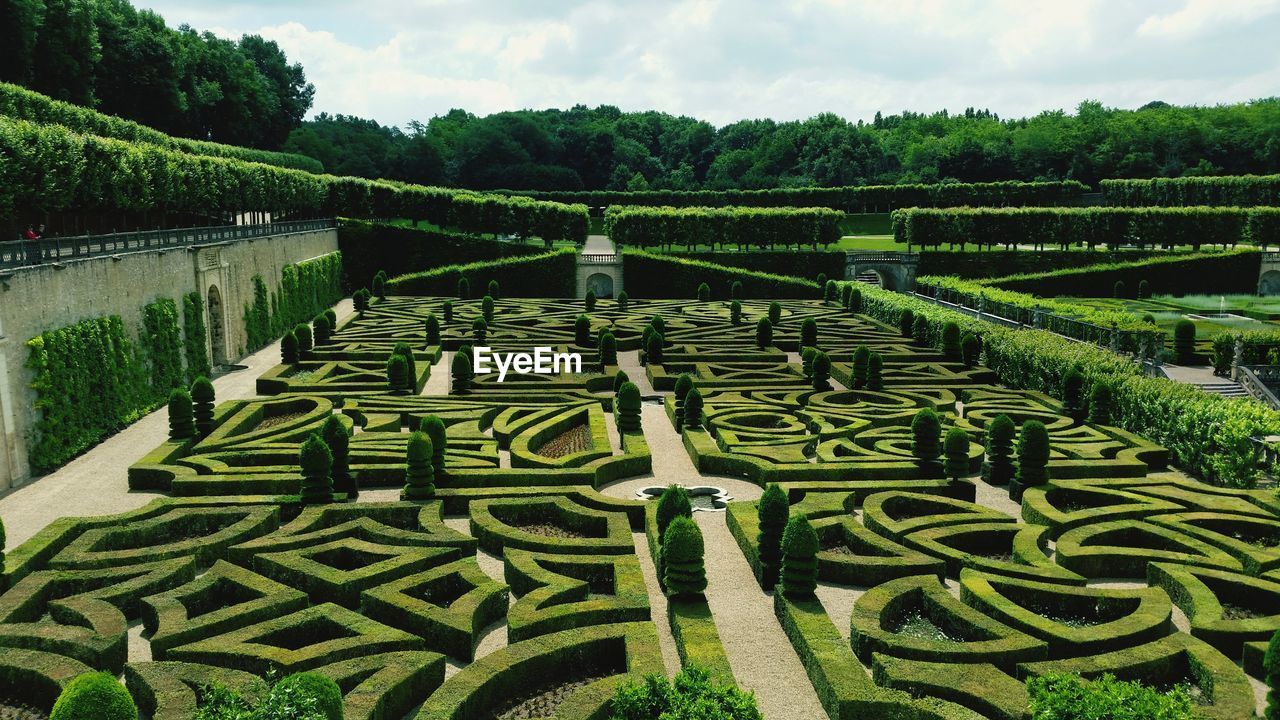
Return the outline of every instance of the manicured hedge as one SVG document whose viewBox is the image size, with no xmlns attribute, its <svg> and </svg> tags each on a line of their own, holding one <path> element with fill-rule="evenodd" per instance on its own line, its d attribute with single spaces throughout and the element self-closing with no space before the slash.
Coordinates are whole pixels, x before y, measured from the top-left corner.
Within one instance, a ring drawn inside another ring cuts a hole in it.
<svg viewBox="0 0 1280 720">
<path fill-rule="evenodd" d="M 261 276 L 254 276 L 254 300 L 246 305 L 243 315 L 248 346 L 245 352 L 253 352 L 280 337 L 300 323 L 309 323 L 314 316 L 328 309 L 342 297 L 343 255 L 340 250 L 319 257 L 283 267 L 276 291 L 269 294 Z"/>
<path fill-rule="evenodd" d="M 1047 206 L 1076 204 L 1089 188 L 1078 180 L 1042 182 L 1003 181 L 987 183 L 961 183 L 782 188 L 758 190 L 708 190 L 686 191 L 660 190 L 634 192 L 616 191 L 495 191 L 555 202 L 582 203 L 595 207 L 624 205 L 688 207 L 693 206 L 719 207 L 732 206 L 755 207 L 825 207 L 848 213 L 882 212 L 903 207 L 1000 206 Z"/>
<path fill-rule="evenodd" d="M 1199 205 L 1222 206 L 1280 206 L 1280 175 L 1225 176 L 1137 179 L 1107 179 L 1101 181 L 1100 185 L 1106 204 L 1114 206 L 1192 206 Z"/>
<path fill-rule="evenodd" d="M 634 296 L 654 298 L 694 298 L 699 284 L 705 282 L 712 286 L 712 300 L 727 300 L 732 283 L 738 281 L 743 283 L 743 298 L 817 298 L 820 289 L 816 282 L 797 278 L 728 267 L 695 260 L 687 260 L 677 256 L 655 254 L 629 248 L 623 254 L 627 291 Z"/>
<path fill-rule="evenodd" d="M 478 238 L 474 236 L 426 228 L 414 228 L 343 218 L 338 225 L 339 249 L 343 252 L 345 286 L 352 289 L 371 287 L 374 275 L 381 270 L 402 274 L 427 270 L 445 265 L 455 265 L 494 260 L 508 257 L 538 255 L 547 252 L 541 244 L 508 243 Z"/>
<path fill-rule="evenodd" d="M 676 245 L 689 247 L 703 244 L 719 247 L 732 244 L 741 249 L 745 247 L 803 246 L 829 245 L 840 240 L 840 213 L 826 208 L 753 208 L 731 207 L 716 208 L 698 207 L 679 208 L 665 207 L 617 206 L 610 208 L 605 217 L 605 231 L 617 244 L 636 247 L 670 247 Z"/>
<path fill-rule="evenodd" d="M 845 251 L 811 250 L 793 250 L 779 251 L 758 250 L 747 252 L 726 251 L 710 252 L 678 252 L 675 256 L 681 259 L 691 260 L 764 273 L 775 273 L 781 271 L 789 276 L 805 279 L 813 279 L 822 274 L 830 278 L 839 279 L 844 277 L 846 255 Z M 728 299 L 728 290 L 712 285 L 712 299 Z"/>
<path fill-rule="evenodd" d="M 449 296 L 455 294 L 459 278 L 466 277 L 474 283 L 496 280 L 502 285 L 504 297 L 573 297 L 576 292 L 575 281 L 576 261 L 575 252 L 571 247 L 530 255 L 439 267 L 429 270 L 391 278 L 387 285 L 389 291 L 404 295 Z"/>
<path fill-rule="evenodd" d="M 1134 293 L 1143 279 L 1148 281 L 1154 293 L 1175 295 L 1196 294 L 1251 294 L 1256 293 L 1261 254 L 1250 248 L 1235 251 L 1154 257 L 1136 261 L 1100 264 L 995 278 L 981 284 L 1012 291 L 1031 293 L 1043 296 L 1113 297 L 1116 282 L 1122 282 Z"/>
<path fill-rule="evenodd" d="M 919 275 L 946 275 L 969 279 L 1001 278 L 1015 274 L 1036 273 L 1109 263 L 1140 261 L 1155 256 L 1168 257 L 1168 251 L 1127 249 L 1114 251 L 1098 250 L 1087 252 L 1080 250 L 1044 250 L 1033 252 L 1014 250 L 986 250 L 979 252 L 959 252 L 922 249 L 917 270 Z"/>
<path fill-rule="evenodd" d="M 940 209 L 914 208 L 894 211 L 892 218 L 895 240 L 908 246 L 929 247 L 944 244 L 963 247 L 967 244 L 986 245 L 1058 245 L 1064 250 L 1071 245 L 1083 243 L 1086 247 L 1106 246 L 1114 249 L 1122 245 L 1151 246 L 1172 246 L 1189 245 L 1196 249 L 1203 245 L 1233 245 L 1243 242 L 1265 243 L 1269 238 L 1249 235 L 1256 224 L 1249 221 L 1251 210 L 1231 207 L 1144 208 L 1040 208 L 958 208 Z"/>
</svg>

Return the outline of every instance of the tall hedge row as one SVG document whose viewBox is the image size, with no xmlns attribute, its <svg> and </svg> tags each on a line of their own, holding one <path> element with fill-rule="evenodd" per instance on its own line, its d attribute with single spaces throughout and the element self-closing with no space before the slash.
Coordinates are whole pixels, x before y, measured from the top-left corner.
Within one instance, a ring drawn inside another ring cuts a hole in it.
<svg viewBox="0 0 1280 720">
<path fill-rule="evenodd" d="M 820 274 L 837 280 L 844 276 L 847 254 L 843 251 L 811 250 L 798 250 L 776 251 L 760 250 L 748 252 L 724 251 L 678 252 L 675 257 L 682 259 L 701 261 L 723 266 L 768 273 L 784 268 L 788 275 L 806 279 L 817 278 Z"/>
<path fill-rule="evenodd" d="M 497 192 L 565 203 L 581 203 L 595 207 L 627 205 L 635 206 L 706 207 L 824 207 L 847 213 L 885 212 L 895 208 L 916 207 L 989 206 L 1047 206 L 1076 204 L 1090 188 L 1077 181 L 1043 182 L 1002 181 L 987 183 L 965 183 L 783 188 L 756 190 L 707 190 L 685 191 L 661 190 L 631 192 L 615 191 L 519 191 L 501 190 Z"/>
<path fill-rule="evenodd" d="M 839 212 L 824 208 L 665 207 L 613 206 L 605 215 L 605 232 L 618 244 L 640 248 L 707 245 L 714 247 L 735 245 L 740 249 L 747 247 L 804 246 L 828 245 L 840 240 L 839 223 L 842 217 Z"/>
<path fill-rule="evenodd" d="M 1181 467 L 1211 482 L 1234 486 L 1251 486 L 1258 476 L 1251 437 L 1280 433 L 1280 414 L 1257 402 L 1212 395 L 1193 386 L 1143 375 L 1141 366 L 1101 348 L 1072 341 L 1046 332 L 1002 327 L 901 294 L 863 286 L 864 311 L 882 321 L 896 325 L 905 309 L 913 312 L 929 344 L 940 348 L 943 324 L 952 322 L 981 337 L 985 364 L 997 374 L 1001 382 L 1012 387 L 1036 390 L 1061 398 L 1062 379 L 1071 368 L 1077 368 L 1085 375 L 1090 391 L 1095 383 L 1108 383 L 1112 388 L 1112 423 L 1169 447 Z"/>
<path fill-rule="evenodd" d="M 276 291 L 269 293 L 261 276 L 253 277 L 254 299 L 246 304 L 243 317 L 246 329 L 247 352 L 253 352 L 269 344 L 299 323 L 309 323 L 318 314 L 336 303 L 343 295 L 343 253 L 339 251 L 283 267 Z"/>
<path fill-rule="evenodd" d="M 1106 204 L 1114 206 L 1195 206 L 1199 205 L 1248 207 L 1253 206 L 1280 206 L 1280 175 L 1192 177 L 1141 179 L 1114 179 L 1101 181 L 1100 185 Z"/>
<path fill-rule="evenodd" d="M 173 137 L 138 123 L 69 103 L 55 100 L 45 95 L 8 83 L 0 83 L 0 115 L 42 124 L 61 125 L 75 132 L 139 143 L 147 143 L 190 154 L 235 159 L 318 173 L 323 172 L 323 165 L 316 159 L 303 155 L 268 151 L 204 141 Z"/>
<path fill-rule="evenodd" d="M 455 295 L 460 277 L 466 277 L 472 287 L 485 287 L 490 280 L 498 281 L 504 297 L 575 297 L 576 255 L 572 247 L 526 256 L 508 257 L 496 260 L 445 266 L 391 278 L 387 283 L 388 290 L 403 295 L 446 296 Z"/>
<path fill-rule="evenodd" d="M 943 209 L 915 208 L 893 211 L 892 225 L 896 242 L 924 248 L 945 245 L 964 247 L 967 243 L 981 246 L 1012 245 L 1058 246 L 1064 249 L 1074 244 L 1115 248 L 1124 245 L 1172 247 L 1186 244 L 1196 249 L 1203 245 L 1231 245 L 1247 242 L 1265 246 L 1280 243 L 1280 223 L 1274 209 L 1246 209 L 1230 207 L 1141 208 L 1089 207 L 1085 208 L 957 208 Z"/>
<path fill-rule="evenodd" d="M 651 298 L 692 298 L 696 296 L 698 286 L 705 282 L 710 286 L 712 300 L 728 300 L 733 282 L 742 282 L 742 298 L 817 298 L 821 289 L 816 282 L 788 276 L 777 275 L 682 258 L 678 256 L 649 253 L 628 247 L 623 254 L 624 269 L 627 291 L 631 296 Z"/>
<path fill-rule="evenodd" d="M 1251 294 L 1257 291 L 1261 254 L 1250 248 L 1220 253 L 1200 253 L 1148 258 L 1140 261 L 1104 263 L 1082 267 L 1013 275 L 980 282 L 990 287 L 1045 296 L 1112 297 L 1117 282 L 1122 282 L 1133 294 L 1143 280 L 1148 280 L 1152 293 L 1177 295 L 1216 293 L 1234 293 Z"/>
<path fill-rule="evenodd" d="M 75 133 L 65 128 L 0 117 L 0 214 L 0 218 L 47 212 L 136 212 L 214 214 L 251 210 L 271 212 L 278 217 L 313 215 L 362 217 L 404 217 L 475 233 L 517 233 L 558 240 L 584 241 L 588 222 L 586 206 L 575 206 L 459 190 L 315 174 L 238 160 L 187 154 L 156 146 Z"/>
<path fill-rule="evenodd" d="M 344 219 L 338 225 L 339 248 L 344 252 L 344 270 L 347 287 L 354 289 L 371 287 L 373 276 L 380 270 L 394 270 L 399 273 L 416 272 L 444 265 L 464 264 L 500 258 L 536 255 L 546 253 L 544 247 L 520 243 L 506 243 L 432 229 L 418 229 L 365 221 Z"/>
</svg>

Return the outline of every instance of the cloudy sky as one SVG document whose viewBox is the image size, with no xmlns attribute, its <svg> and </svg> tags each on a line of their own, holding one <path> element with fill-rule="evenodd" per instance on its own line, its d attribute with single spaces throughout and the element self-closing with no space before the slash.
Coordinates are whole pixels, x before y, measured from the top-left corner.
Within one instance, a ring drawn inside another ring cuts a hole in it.
<svg viewBox="0 0 1280 720">
<path fill-rule="evenodd" d="M 459 107 L 480 114 L 512 109 L 614 104 L 625 110 L 657 109 L 723 123 L 744 118 L 798 119 L 829 111 L 853 119 L 869 119 L 876 113 L 988 107 L 1003 116 L 1022 116 L 1048 109 L 1071 109 L 1085 97 L 1118 107 L 1135 107 L 1155 99 L 1180 104 L 1215 104 L 1280 94 L 1280 0 L 1055 0 L 451 0 L 274 0 L 268 2 L 173 0 L 133 0 L 162 14 L 172 27 L 184 23 L 231 37 L 250 31 L 277 41 L 292 59 L 302 62 L 317 90 L 314 111 L 351 114 L 399 125 Z"/>
</svg>

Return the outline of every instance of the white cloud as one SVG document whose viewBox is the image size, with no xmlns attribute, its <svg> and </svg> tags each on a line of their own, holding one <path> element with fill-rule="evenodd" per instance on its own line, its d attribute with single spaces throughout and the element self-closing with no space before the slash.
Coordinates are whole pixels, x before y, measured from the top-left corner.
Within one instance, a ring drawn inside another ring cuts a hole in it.
<svg viewBox="0 0 1280 720">
<path fill-rule="evenodd" d="M 1220 25 L 1250 22 L 1280 9 L 1280 2 L 1273 0 L 1188 0 L 1180 10 L 1166 15 L 1153 15 L 1145 19 L 1138 29 L 1138 35 L 1155 36 L 1185 36 L 1197 34 L 1207 29 L 1217 29 Z"/>
</svg>

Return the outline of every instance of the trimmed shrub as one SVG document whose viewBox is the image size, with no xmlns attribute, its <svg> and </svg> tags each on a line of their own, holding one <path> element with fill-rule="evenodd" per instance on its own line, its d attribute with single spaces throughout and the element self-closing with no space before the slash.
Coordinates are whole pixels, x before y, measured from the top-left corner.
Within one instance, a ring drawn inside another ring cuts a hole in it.
<svg viewBox="0 0 1280 720">
<path fill-rule="evenodd" d="M 837 300 L 838 290 L 838 286 L 835 280 L 828 280 L 824 283 L 819 283 L 824 285 L 824 300 L 827 302 L 833 302 Z"/>
<path fill-rule="evenodd" d="M 293 333 L 297 339 L 299 356 L 301 358 L 306 358 L 313 348 L 313 339 L 310 326 L 304 323 L 298 323 L 294 328 Z"/>
<path fill-rule="evenodd" d="M 49 716 L 50 720 L 138 720 L 138 709 L 128 691 L 108 672 L 92 672 L 77 676 L 67 684 L 59 695 Z"/>
<path fill-rule="evenodd" d="M 487 286 L 487 295 L 495 300 L 500 297 L 500 284 L 495 278 L 494 280 L 490 280 Z"/>
<path fill-rule="evenodd" d="M 629 382 L 629 377 L 625 371 L 620 370 L 614 375 L 613 391 L 616 395 L 621 389 L 621 386 Z"/>
<path fill-rule="evenodd" d="M 994 485 L 1005 485 L 1014 477 L 1015 469 L 1013 461 L 1013 454 L 1016 426 L 1008 415 L 999 413 L 986 428 L 985 460 L 982 469 L 982 477 L 985 481 Z"/>
<path fill-rule="evenodd" d="M 883 359 L 879 352 L 872 352 L 868 360 L 867 377 L 866 389 L 874 391 L 882 390 L 884 386 L 883 379 Z"/>
<path fill-rule="evenodd" d="M 1022 424 L 1018 442 L 1018 467 L 1016 475 L 1017 488 L 1011 487 L 1011 494 L 1020 499 L 1022 489 L 1043 484 L 1050 478 L 1047 467 L 1050 453 L 1050 442 L 1048 433 L 1044 424 L 1037 420 L 1029 420 Z"/>
<path fill-rule="evenodd" d="M 212 432 L 214 425 L 215 391 L 213 384 L 207 377 L 202 376 L 196 378 L 191 387 L 190 394 L 193 404 L 193 414 L 196 432 L 200 438 L 206 437 Z"/>
<path fill-rule="evenodd" d="M 492 324 L 494 318 L 495 308 L 494 296 L 487 295 L 482 298 L 482 316 L 487 324 Z"/>
<path fill-rule="evenodd" d="M 435 346 L 440 345 L 441 338 L 440 323 L 435 314 L 431 313 L 427 317 L 425 321 L 425 338 L 428 345 Z"/>
<path fill-rule="evenodd" d="M 859 345 L 855 350 L 852 360 L 852 373 L 853 389 L 862 389 L 866 388 L 868 383 L 869 367 L 871 353 L 866 346 Z"/>
<path fill-rule="evenodd" d="M 1101 425 L 1110 425 L 1112 421 L 1111 411 L 1112 399 L 1112 389 L 1110 383 L 1099 379 L 1093 385 L 1090 397 L 1088 419 L 1090 423 Z"/>
<path fill-rule="evenodd" d="M 312 327 L 314 343 L 317 346 L 328 344 L 331 334 L 331 327 L 327 315 L 322 313 L 315 316 L 312 321 Z"/>
<path fill-rule="evenodd" d="M 730 323 L 735 326 L 741 325 L 742 305 L 740 301 L 735 298 L 730 304 Z"/>
<path fill-rule="evenodd" d="M 664 319 L 659 315 L 653 315 L 650 320 L 649 326 L 653 328 L 657 333 L 665 335 L 666 332 Z"/>
<path fill-rule="evenodd" d="M 702 535 L 695 522 L 689 516 L 680 516 L 672 519 L 662 535 L 663 579 L 668 594 L 674 598 L 696 598 L 701 596 L 707 585 L 704 561 L 704 543 Z"/>
<path fill-rule="evenodd" d="M 789 518 L 789 505 L 786 495 L 776 483 L 770 483 L 765 489 L 757 506 L 759 529 L 757 540 L 761 585 L 767 590 L 773 588 L 779 577 L 782 555 L 782 536 Z"/>
<path fill-rule="evenodd" d="M 350 456 L 349 451 L 350 433 L 337 415 L 329 415 L 320 429 L 320 436 L 329 450 L 332 461 L 330 474 L 334 491 L 347 494 L 349 500 L 358 497 L 358 486 L 350 470 Z"/>
<path fill-rule="evenodd" d="M 851 312 L 856 313 L 861 313 L 863 309 L 863 297 L 861 289 L 857 288 L 853 288 L 850 294 L 850 301 L 848 307 Z"/>
<path fill-rule="evenodd" d="M 295 364 L 300 360 L 298 339 L 296 335 L 291 331 L 284 334 L 281 341 L 281 359 L 283 364 Z"/>
<path fill-rule="evenodd" d="M 616 339 L 612 332 L 606 330 L 600 337 L 598 344 L 598 359 L 602 367 L 606 366 L 617 365 L 617 344 Z"/>
<path fill-rule="evenodd" d="M 1137 297 L 1140 299 L 1146 299 L 1151 297 L 1151 284 L 1148 279 L 1143 279 L 1138 283 Z"/>
<path fill-rule="evenodd" d="M 334 680 L 313 672 L 302 672 L 285 677 L 272 689 L 272 694 L 280 693 L 297 695 L 312 698 L 316 701 L 316 709 L 320 711 L 327 720 L 343 720 L 343 697 L 342 692 Z"/>
<path fill-rule="evenodd" d="M 905 338 L 911 338 L 915 325 L 915 317 L 914 312 L 910 309 L 905 309 L 901 311 L 898 320 L 898 327 L 901 335 Z"/>
<path fill-rule="evenodd" d="M 445 470 L 445 459 L 447 447 L 447 428 L 443 421 L 437 415 L 427 415 L 422 418 L 418 429 L 427 434 L 432 444 L 433 453 L 432 458 L 433 471 L 436 476 L 442 475 Z"/>
<path fill-rule="evenodd" d="M 847 310 L 850 308 L 851 299 L 853 288 L 852 284 L 845 283 L 840 291 L 840 296 L 841 306 Z"/>
<path fill-rule="evenodd" d="M 641 398 L 638 386 L 629 381 L 624 381 L 618 389 L 616 401 L 617 407 L 617 419 L 618 429 L 623 432 L 637 432 L 641 430 Z M 618 374 L 625 377 L 623 373 Z"/>
<path fill-rule="evenodd" d="M 969 437 L 963 429 L 952 427 L 946 434 L 944 444 L 945 466 L 945 475 L 955 481 L 967 475 L 969 471 L 968 455 Z"/>
<path fill-rule="evenodd" d="M 659 365 L 663 363 L 663 351 L 665 342 L 662 334 L 655 330 L 649 337 L 646 346 L 646 362 L 651 365 Z"/>
<path fill-rule="evenodd" d="M 474 342 L 478 345 L 486 341 L 488 325 L 486 321 L 482 318 L 478 317 L 472 322 L 472 333 Z"/>
<path fill-rule="evenodd" d="M 730 298 L 734 300 L 740 300 L 743 296 L 743 283 L 739 280 L 734 280 L 731 285 L 730 290 Z"/>
<path fill-rule="evenodd" d="M 1263 660 L 1263 674 L 1268 689 L 1267 698 L 1267 704 L 1264 715 L 1265 720 L 1280 720 L 1280 631 L 1276 631 L 1270 639 Z"/>
<path fill-rule="evenodd" d="M 782 556 L 780 576 L 783 594 L 791 598 L 806 598 L 812 596 L 817 586 L 817 553 L 819 549 L 819 540 L 816 532 L 805 516 L 797 515 L 788 520 L 784 530 L 781 548 Z"/>
<path fill-rule="evenodd" d="M 407 362 L 403 356 L 393 353 L 387 360 L 386 371 L 388 390 L 394 394 L 405 394 L 409 392 L 411 380 L 409 378 Z"/>
<path fill-rule="evenodd" d="M 470 282 L 466 275 L 462 275 L 458 278 L 456 287 L 457 289 L 457 297 L 461 300 L 468 300 L 470 295 Z"/>
<path fill-rule="evenodd" d="M 1085 412 L 1084 401 L 1084 387 L 1085 379 L 1083 374 L 1078 368 L 1072 367 L 1067 371 L 1062 380 L 1061 394 L 1065 414 L 1077 422 L 1083 420 Z"/>
<path fill-rule="evenodd" d="M 673 390 L 674 412 L 678 430 L 683 426 L 684 420 L 684 415 L 685 399 L 689 391 L 693 389 L 694 385 L 693 377 L 688 373 L 682 373 L 676 379 Z"/>
<path fill-rule="evenodd" d="M 455 394 L 461 394 L 470 391 L 473 375 L 473 364 L 469 355 L 459 352 L 454 355 L 451 364 L 451 376 L 452 382 L 451 391 Z"/>
<path fill-rule="evenodd" d="M 183 342 L 187 376 L 191 381 L 197 377 L 210 375 L 212 369 L 207 343 L 208 333 L 205 321 L 204 303 L 199 292 L 191 292 L 183 296 Z"/>
<path fill-rule="evenodd" d="M 671 522 L 680 517 L 692 518 L 692 507 L 688 493 L 684 487 L 672 484 L 667 487 L 660 496 L 655 511 L 655 521 L 657 525 L 659 537 L 664 537 Z"/>
<path fill-rule="evenodd" d="M 356 312 L 363 313 L 369 309 L 371 296 L 370 290 L 362 288 L 353 293 L 353 306 Z"/>
<path fill-rule="evenodd" d="M 1076 674 L 1054 673 L 1027 679 L 1027 686 L 1032 720 L 1192 720 L 1198 717 L 1186 686 L 1176 685 L 1170 688 L 1150 687 L 1139 682 L 1118 680 L 1108 672 L 1094 681 L 1086 681 Z"/>
<path fill-rule="evenodd" d="M 313 433 L 302 443 L 299 453 L 299 463 L 302 475 L 301 492 L 301 501 L 305 504 L 329 503 L 333 501 L 333 483 L 332 479 L 333 457 L 328 446 L 319 434 Z"/>
<path fill-rule="evenodd" d="M 949 362 L 958 362 L 963 360 L 963 355 L 960 337 L 960 329 L 957 323 L 953 322 L 948 322 L 943 325 L 942 334 L 942 352 L 945 360 Z"/>
<path fill-rule="evenodd" d="M 588 290 L 584 297 L 584 304 L 585 310 L 589 313 L 594 312 L 597 302 L 597 297 L 593 290 Z"/>
<path fill-rule="evenodd" d="M 938 459 L 942 455 L 940 418 L 932 408 L 921 408 L 914 417 L 911 424 L 912 438 L 912 453 L 921 467 L 927 470 L 934 470 Z"/>
<path fill-rule="evenodd" d="M 590 333 L 591 325 L 591 320 L 586 314 L 579 314 L 575 320 L 574 327 L 574 344 L 580 347 L 589 347 L 591 343 Z"/>
<path fill-rule="evenodd" d="M 404 489 L 401 496 L 408 500 L 427 499 L 435 494 L 434 475 L 434 448 L 430 437 L 426 432 L 417 431 L 410 434 L 407 445 L 407 457 Z"/>
<path fill-rule="evenodd" d="M 372 290 L 372 294 L 380 299 L 386 299 L 386 284 L 388 276 L 384 270 L 378 270 L 373 277 L 371 282 Z"/>
<path fill-rule="evenodd" d="M 773 301 L 768 306 L 767 316 L 771 324 L 775 326 L 779 324 L 781 320 L 782 307 L 780 303 Z"/>
<path fill-rule="evenodd" d="M 818 343 L 818 329 L 816 320 L 813 318 L 805 318 L 802 322 L 800 332 L 800 343 L 801 347 L 816 347 Z"/>
<path fill-rule="evenodd" d="M 702 425 L 703 401 L 702 395 L 698 389 L 694 386 L 687 394 L 684 401 L 683 416 L 683 424 L 686 429 L 700 429 Z"/>
<path fill-rule="evenodd" d="M 824 392 L 832 389 L 830 382 L 831 362 L 829 356 L 824 352 L 819 351 L 815 355 L 813 361 L 812 385 L 815 391 Z"/>
<path fill-rule="evenodd" d="M 765 348 L 772 345 L 773 323 L 767 318 L 762 317 L 758 320 L 756 330 L 756 343 L 759 348 Z"/>
<path fill-rule="evenodd" d="M 1195 352 L 1196 330 L 1194 323 L 1187 319 L 1181 319 L 1176 324 L 1174 330 L 1174 344 L 1175 362 L 1185 365 L 1195 362 Z"/>
<path fill-rule="evenodd" d="M 710 286 L 704 282 L 698 285 L 697 292 L 697 299 L 702 302 L 706 302 L 710 300 L 711 291 Z"/>
<path fill-rule="evenodd" d="M 980 360 L 981 350 L 981 341 L 977 335 L 971 332 L 966 332 L 961 339 L 961 350 L 962 360 L 965 366 L 971 368 L 977 366 Z"/>
<path fill-rule="evenodd" d="M 1119 299 L 1125 298 L 1127 292 L 1126 283 L 1122 280 L 1117 280 L 1113 286 L 1113 297 Z"/>
<path fill-rule="evenodd" d="M 621 686 L 611 702 L 611 720 L 653 720 L 657 718 L 685 719 L 712 718 L 719 720 L 763 720 L 753 695 L 740 690 L 732 684 L 713 682 L 711 673 L 697 665 L 689 665 L 677 675 L 674 682 L 659 674 L 647 675 L 642 682 L 628 681 Z"/>
<path fill-rule="evenodd" d="M 454 307 L 452 301 L 445 301 L 442 305 L 442 311 L 445 325 L 452 324 L 453 320 L 453 311 Z"/>
<path fill-rule="evenodd" d="M 417 378 L 416 361 L 411 348 L 407 342 L 397 342 L 393 347 L 392 354 L 401 356 L 405 359 L 410 389 L 415 386 Z"/>
<path fill-rule="evenodd" d="M 804 346 L 800 353 L 802 364 L 802 372 L 805 377 L 812 379 L 813 371 L 813 360 L 818 352 L 817 348 L 810 346 Z"/>
<path fill-rule="evenodd" d="M 194 437 L 196 430 L 192 401 L 189 393 L 182 389 L 173 389 L 170 394 L 168 404 L 169 438 L 173 440 L 184 440 Z"/>
<path fill-rule="evenodd" d="M 619 311 L 627 311 L 629 303 L 629 296 L 624 290 L 617 295 L 616 301 Z"/>
<path fill-rule="evenodd" d="M 815 284 L 819 287 L 820 291 L 825 292 L 825 286 L 828 280 L 827 274 L 819 272 L 815 279 Z"/>
<path fill-rule="evenodd" d="M 911 337 L 915 345 L 925 347 L 930 345 L 929 333 L 930 325 L 929 318 L 924 315 L 918 314 L 914 317 L 911 333 Z"/>
</svg>

